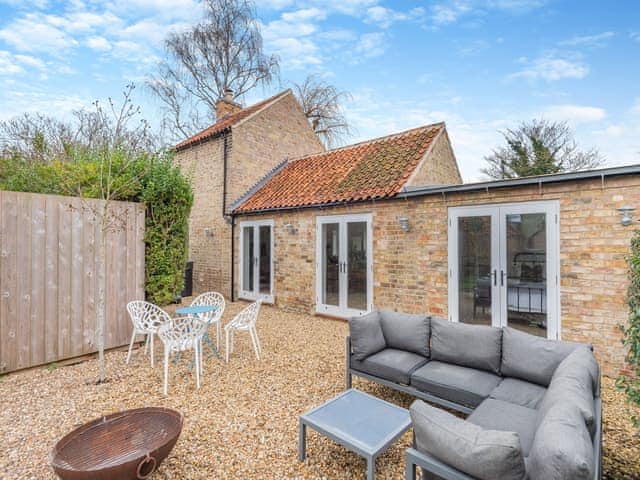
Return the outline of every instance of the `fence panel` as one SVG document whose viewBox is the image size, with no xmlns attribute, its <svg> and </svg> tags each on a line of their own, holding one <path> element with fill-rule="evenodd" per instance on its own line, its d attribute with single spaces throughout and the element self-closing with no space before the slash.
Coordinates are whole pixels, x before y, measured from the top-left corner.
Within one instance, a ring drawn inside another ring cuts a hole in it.
<svg viewBox="0 0 640 480">
<path fill-rule="evenodd" d="M 7 372 L 95 352 L 96 311 L 98 287 L 96 283 L 100 265 L 99 252 L 100 228 L 95 216 L 102 205 L 101 201 L 60 196 L 0 191 L 0 373 Z M 129 300 L 144 298 L 144 208 L 142 204 L 123 202 L 110 202 L 110 218 L 117 218 L 107 233 L 105 345 L 108 349 L 129 343 L 131 329 L 125 306 Z"/>
</svg>

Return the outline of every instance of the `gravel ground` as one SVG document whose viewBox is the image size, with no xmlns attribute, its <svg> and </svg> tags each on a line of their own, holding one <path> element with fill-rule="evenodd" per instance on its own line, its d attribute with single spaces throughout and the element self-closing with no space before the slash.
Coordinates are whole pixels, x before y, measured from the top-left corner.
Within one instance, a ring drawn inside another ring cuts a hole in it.
<svg viewBox="0 0 640 480">
<path fill-rule="evenodd" d="M 206 479 L 249 478 L 272 479 L 339 479 L 364 478 L 365 460 L 308 429 L 307 458 L 302 464 L 297 461 L 298 415 L 344 390 L 344 339 L 348 326 L 343 322 L 284 312 L 263 306 L 257 326 L 263 349 L 263 359 L 256 361 L 247 333 L 236 335 L 236 348 L 229 363 L 206 357 L 201 389 L 196 391 L 194 377 L 189 369 L 190 358 L 184 358 L 178 365 L 170 364 L 170 396 L 162 396 L 161 351 L 157 352 L 157 364 L 153 370 L 141 350 L 135 350 L 129 367 L 124 364 L 126 351 L 111 351 L 107 355 L 108 382 L 99 386 L 93 383 L 97 377 L 97 360 L 56 368 L 37 368 L 0 377 L 0 437 L 3 441 L 0 453 L 0 479 L 56 479 L 49 466 L 48 452 L 58 438 L 72 429 L 94 418 L 124 409 L 146 406 L 163 406 L 180 410 L 185 416 L 184 429 L 176 447 L 153 478 L 158 479 Z M 604 379 L 604 477 L 610 479 L 640 479 L 640 439 L 629 421 L 632 410 L 613 386 L 613 381 Z M 377 479 L 402 479 L 404 470 L 404 450 L 410 445 L 411 437 L 408 432 L 377 460 Z M 412 403 L 410 396 L 355 378 L 353 386 L 405 407 Z M 228 321 L 244 304 L 228 304 L 223 321 Z"/>
</svg>

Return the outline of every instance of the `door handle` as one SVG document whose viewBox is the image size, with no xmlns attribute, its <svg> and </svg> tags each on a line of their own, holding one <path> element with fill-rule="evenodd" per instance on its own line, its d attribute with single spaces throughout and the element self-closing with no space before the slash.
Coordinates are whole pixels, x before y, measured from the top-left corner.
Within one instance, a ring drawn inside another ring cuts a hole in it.
<svg viewBox="0 0 640 480">
<path fill-rule="evenodd" d="M 493 278 L 493 285 L 496 286 L 497 286 L 497 271 L 498 270 L 494 269 L 492 274 Z"/>
<path fill-rule="evenodd" d="M 503 270 L 501 270 L 501 286 L 504 286 L 504 280 L 505 274 Z"/>
</svg>

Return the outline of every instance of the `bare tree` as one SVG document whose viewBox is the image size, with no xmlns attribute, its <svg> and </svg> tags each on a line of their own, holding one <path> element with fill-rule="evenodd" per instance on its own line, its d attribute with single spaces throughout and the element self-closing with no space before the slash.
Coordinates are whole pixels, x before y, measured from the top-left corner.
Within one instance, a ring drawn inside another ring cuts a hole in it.
<svg viewBox="0 0 640 480">
<path fill-rule="evenodd" d="M 308 75 L 301 84 L 294 83 L 294 92 L 306 116 L 315 132 L 327 147 L 333 147 L 352 133 L 350 126 L 347 122 L 341 105 L 343 101 L 350 99 L 351 95 L 347 92 L 339 91 L 336 87 L 325 82 L 314 75 Z"/>
<path fill-rule="evenodd" d="M 249 0 L 204 0 L 205 14 L 203 20 L 188 30 L 180 33 L 171 33 L 165 41 L 166 59 L 160 63 L 157 73 L 148 79 L 147 85 L 162 103 L 166 116 L 165 126 L 175 138 L 188 136 L 205 127 L 215 119 L 215 104 L 227 88 L 233 90 L 235 98 L 240 97 L 253 88 L 270 84 L 279 74 L 278 57 L 265 55 L 254 4 Z"/>
<path fill-rule="evenodd" d="M 132 97 L 135 87 L 132 83 L 125 86 L 124 103 L 117 108 L 126 108 L 127 121 L 119 124 L 118 119 L 126 112 L 115 112 L 116 107 L 110 99 L 109 107 L 106 111 L 95 101 L 91 110 L 83 109 L 74 111 L 71 121 L 63 121 L 47 115 L 27 113 L 9 120 L 0 122 L 0 156 L 10 157 L 15 156 L 29 162 L 49 162 L 53 160 L 72 160 L 74 155 L 97 148 L 120 146 L 129 152 L 153 152 L 159 150 L 159 138 L 153 134 L 147 121 L 139 117 L 141 107 L 133 105 Z"/>
<path fill-rule="evenodd" d="M 543 119 L 539 120 L 534 120 L 529 123 L 523 123 L 515 130 L 509 129 L 502 133 L 508 145 L 494 150 L 492 154 L 486 157 L 487 167 L 480 171 L 492 178 L 500 179 L 521 177 L 587 169 L 599 166 L 604 162 L 603 156 L 595 149 L 584 151 L 579 149 L 567 122 L 552 122 Z"/>
</svg>

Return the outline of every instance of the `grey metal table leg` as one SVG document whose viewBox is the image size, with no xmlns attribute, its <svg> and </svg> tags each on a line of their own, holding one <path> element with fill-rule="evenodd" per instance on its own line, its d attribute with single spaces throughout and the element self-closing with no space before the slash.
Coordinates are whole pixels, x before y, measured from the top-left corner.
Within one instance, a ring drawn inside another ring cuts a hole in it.
<svg viewBox="0 0 640 480">
<path fill-rule="evenodd" d="M 374 456 L 372 457 L 367 457 L 367 480 L 375 480 L 375 465 L 376 457 Z"/>
<path fill-rule="evenodd" d="M 300 461 L 304 461 L 306 457 L 306 426 L 301 419 L 299 425 L 299 437 L 298 460 Z"/>
</svg>

